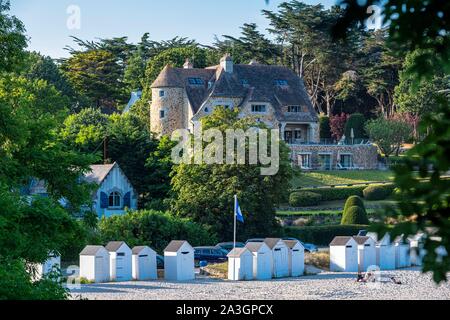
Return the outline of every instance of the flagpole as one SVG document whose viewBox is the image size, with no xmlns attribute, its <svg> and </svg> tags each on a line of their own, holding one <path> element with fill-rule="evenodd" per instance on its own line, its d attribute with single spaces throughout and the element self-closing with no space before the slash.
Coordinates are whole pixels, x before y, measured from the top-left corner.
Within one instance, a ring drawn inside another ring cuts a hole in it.
<svg viewBox="0 0 450 320">
<path fill-rule="evenodd" d="M 236 248 L 236 237 L 237 221 L 237 195 L 235 195 L 234 198 L 235 202 L 234 200 L 234 240 L 233 245 L 234 243 L 234 248 Z"/>
</svg>

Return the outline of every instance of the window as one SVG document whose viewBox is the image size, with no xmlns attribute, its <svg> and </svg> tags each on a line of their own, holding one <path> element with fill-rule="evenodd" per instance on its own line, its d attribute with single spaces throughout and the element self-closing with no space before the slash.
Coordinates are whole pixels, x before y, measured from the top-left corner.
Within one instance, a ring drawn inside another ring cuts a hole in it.
<svg viewBox="0 0 450 320">
<path fill-rule="evenodd" d="M 204 109 L 205 113 L 209 113 L 209 108 L 207 107 Z"/>
<path fill-rule="evenodd" d="M 302 131 L 298 129 L 296 129 L 294 135 L 294 137 L 296 140 L 300 140 L 302 137 Z"/>
<path fill-rule="evenodd" d="M 298 113 L 302 112 L 302 108 L 299 106 L 288 106 L 288 113 Z"/>
<path fill-rule="evenodd" d="M 299 164 L 302 170 L 303 169 L 311 169 L 311 154 L 300 154 L 299 157 Z"/>
<path fill-rule="evenodd" d="M 165 110 L 160 110 L 160 119 L 164 119 L 166 116 Z"/>
<path fill-rule="evenodd" d="M 160 98 L 165 97 L 165 91 L 164 90 L 160 90 L 159 93 L 159 97 L 162 97 Z"/>
<path fill-rule="evenodd" d="M 241 79 L 241 84 L 246 87 L 246 86 L 250 85 L 249 84 L 248 80 L 244 79 L 242 81 Z"/>
<path fill-rule="evenodd" d="M 331 154 L 319 154 L 319 161 L 320 169 L 323 170 L 331 170 L 332 168 L 332 161 Z"/>
<path fill-rule="evenodd" d="M 121 197 L 120 193 L 116 192 L 112 192 L 109 197 L 109 207 L 112 208 L 117 208 L 121 207 Z"/>
<path fill-rule="evenodd" d="M 204 83 L 204 81 L 200 78 L 188 78 L 188 81 L 190 85 L 203 85 Z"/>
<path fill-rule="evenodd" d="M 265 113 L 267 109 L 266 106 L 267 105 L 252 105 L 252 113 Z"/>
<path fill-rule="evenodd" d="M 351 154 L 344 154 L 340 155 L 340 165 L 344 168 L 351 168 L 353 165 L 353 158 Z"/>
<path fill-rule="evenodd" d="M 277 79 L 276 81 L 275 79 L 275 84 L 278 86 L 286 86 L 288 85 L 288 81 L 283 79 Z"/>
</svg>

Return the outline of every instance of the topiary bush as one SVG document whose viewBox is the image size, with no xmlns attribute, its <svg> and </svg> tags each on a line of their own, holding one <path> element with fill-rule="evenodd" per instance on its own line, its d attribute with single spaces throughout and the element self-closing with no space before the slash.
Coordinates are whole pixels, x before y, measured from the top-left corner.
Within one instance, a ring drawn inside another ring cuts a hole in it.
<svg viewBox="0 0 450 320">
<path fill-rule="evenodd" d="M 358 113 L 355 113 L 350 116 L 346 123 L 344 132 L 347 139 L 351 139 L 351 130 L 353 129 L 355 139 L 361 139 L 365 137 L 365 118 L 362 114 Z"/>
<path fill-rule="evenodd" d="M 331 139 L 332 137 L 330 123 L 330 118 L 327 116 L 321 116 L 319 119 L 320 137 L 322 139 Z"/>
<path fill-rule="evenodd" d="M 311 243 L 318 245 L 328 246 L 331 241 L 337 236 L 352 236 L 357 235 L 360 230 L 364 230 L 368 228 L 368 225 L 330 225 L 326 226 L 311 226 L 293 227 L 289 227 L 285 228 L 285 237 L 293 237 L 298 239 L 304 242 Z"/>
<path fill-rule="evenodd" d="M 369 224 L 369 220 L 368 219 L 367 214 L 364 208 L 357 206 L 353 206 L 348 208 L 348 209 L 344 211 L 341 223 L 341 225 L 354 225 L 356 224 L 361 225 L 365 225 Z"/>
<path fill-rule="evenodd" d="M 370 186 L 366 188 L 363 190 L 363 194 L 365 199 L 371 201 L 384 200 L 391 196 L 395 190 L 395 186 L 393 185 L 373 185 L 375 186 Z"/>
<path fill-rule="evenodd" d="M 301 191 L 299 192 L 295 192 L 291 193 L 289 200 L 289 202 L 290 206 L 295 207 L 316 206 L 320 203 L 322 199 L 321 195 L 313 192 L 307 191 Z"/>
<path fill-rule="evenodd" d="M 351 207 L 356 206 L 362 208 L 365 212 L 365 207 L 364 202 L 361 197 L 357 196 L 352 196 L 347 199 L 347 200 L 344 207 L 344 212 L 350 208 Z"/>
<path fill-rule="evenodd" d="M 354 186 L 352 187 L 321 188 L 313 189 L 303 189 L 300 191 L 304 192 L 309 191 L 321 195 L 323 201 L 345 200 L 349 197 L 354 195 L 362 197 L 363 195 L 363 191 L 367 186 Z"/>
</svg>

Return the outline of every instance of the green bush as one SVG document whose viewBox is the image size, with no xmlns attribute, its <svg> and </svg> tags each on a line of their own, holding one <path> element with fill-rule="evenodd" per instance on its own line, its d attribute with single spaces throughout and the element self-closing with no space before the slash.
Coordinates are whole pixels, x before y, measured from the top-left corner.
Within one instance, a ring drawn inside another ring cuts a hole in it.
<svg viewBox="0 0 450 320">
<path fill-rule="evenodd" d="M 351 139 L 351 131 L 353 128 L 354 134 L 354 138 L 357 139 L 361 139 L 365 137 L 365 118 L 362 114 L 358 113 L 355 113 L 350 116 L 345 126 L 345 135 L 347 139 Z"/>
<path fill-rule="evenodd" d="M 210 231 L 210 227 L 193 222 L 189 219 L 181 218 L 170 215 L 172 214 L 151 210 L 140 211 L 129 212 L 125 215 L 117 216 L 113 216 L 109 218 L 104 218 L 100 221 L 99 226 L 100 236 L 104 244 L 110 241 L 125 241 L 131 247 L 139 245 L 147 245 L 161 253 L 171 240 L 186 240 L 193 246 L 216 244 L 217 240 L 217 236 Z"/>
<path fill-rule="evenodd" d="M 395 189 L 395 185 L 374 185 L 368 187 L 363 190 L 363 194 L 365 199 L 371 201 L 381 200 L 385 200 L 386 199 L 392 195 Z"/>
<path fill-rule="evenodd" d="M 344 212 L 348 210 L 350 208 L 354 206 L 360 207 L 361 208 L 365 211 L 364 201 L 358 196 L 352 196 L 347 199 L 347 200 L 344 207 Z"/>
<path fill-rule="evenodd" d="M 311 243 L 318 245 L 328 246 L 331 241 L 337 236 L 352 236 L 357 235 L 360 230 L 366 229 L 369 227 L 366 225 L 330 225 L 328 226 L 315 226 L 293 227 L 289 227 L 285 228 L 285 235 L 288 237 L 293 237 L 298 239 L 304 242 Z"/>
<path fill-rule="evenodd" d="M 362 225 L 365 224 L 369 224 L 369 222 L 366 211 L 363 207 L 355 206 L 353 206 L 348 208 L 348 209 L 344 211 L 341 223 L 341 225 L 353 225 L 358 224 Z"/>
<path fill-rule="evenodd" d="M 327 116 L 321 116 L 319 119 L 320 134 L 320 138 L 323 139 L 331 139 L 332 137 L 330 123 L 330 118 Z"/>
<path fill-rule="evenodd" d="M 302 189 L 302 191 L 308 191 L 313 192 L 320 195 L 323 201 L 345 200 L 349 197 L 354 195 L 362 197 L 363 195 L 363 191 L 367 186 L 355 186 L 353 187 L 344 187 L 328 188 L 306 189 Z"/>
<path fill-rule="evenodd" d="M 313 192 L 307 191 L 301 191 L 299 192 L 295 192 L 291 193 L 289 200 L 289 202 L 290 206 L 295 207 L 316 206 L 319 204 L 322 199 L 321 195 Z"/>
</svg>

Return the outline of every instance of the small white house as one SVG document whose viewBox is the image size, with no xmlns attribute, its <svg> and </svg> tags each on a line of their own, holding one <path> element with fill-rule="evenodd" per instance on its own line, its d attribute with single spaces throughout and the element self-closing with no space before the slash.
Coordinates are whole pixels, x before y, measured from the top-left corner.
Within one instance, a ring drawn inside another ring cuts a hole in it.
<svg viewBox="0 0 450 320">
<path fill-rule="evenodd" d="M 410 244 L 410 261 L 412 266 L 422 266 L 422 260 L 426 253 L 426 251 L 424 248 L 424 234 L 418 234 L 408 239 Z"/>
<path fill-rule="evenodd" d="M 156 252 L 148 246 L 137 246 L 132 249 L 132 276 L 134 280 L 143 281 L 150 280 L 154 280 L 158 279 L 157 272 L 157 263 Z"/>
<path fill-rule="evenodd" d="M 396 268 L 406 268 L 410 266 L 411 266 L 410 258 L 409 254 L 410 250 L 410 246 L 408 242 L 406 242 L 403 238 L 403 236 L 398 236 L 394 241 L 396 260 Z"/>
<path fill-rule="evenodd" d="M 377 264 L 381 270 L 394 270 L 395 268 L 396 255 L 395 254 L 395 246 L 391 243 L 390 234 L 386 234 L 381 240 L 377 242 L 376 246 L 376 250 Z"/>
<path fill-rule="evenodd" d="M 102 246 L 86 246 L 80 254 L 80 277 L 96 283 L 110 282 L 110 262 L 109 252 Z"/>
<path fill-rule="evenodd" d="M 285 243 L 289 249 L 289 276 L 294 277 L 298 277 L 303 275 L 305 267 L 304 258 L 304 253 L 305 249 L 303 245 L 299 241 L 295 240 L 286 240 Z"/>
<path fill-rule="evenodd" d="M 366 272 L 371 266 L 375 266 L 377 261 L 376 260 L 376 244 L 375 240 L 371 237 L 365 236 L 355 236 L 354 239 L 358 245 L 358 272 Z"/>
<path fill-rule="evenodd" d="M 272 256 L 272 250 L 263 242 L 249 242 L 245 247 L 252 253 L 253 257 L 253 278 L 257 280 L 267 280 L 272 278 L 272 269 L 273 265 Z"/>
<path fill-rule="evenodd" d="M 40 280 L 47 275 L 53 271 L 55 271 L 55 268 L 61 268 L 61 258 L 59 254 L 55 253 L 50 253 L 47 260 L 44 263 L 40 264 L 35 264 L 33 265 L 35 272 L 33 276 L 33 280 L 36 281 Z"/>
<path fill-rule="evenodd" d="M 166 248 L 164 251 L 164 259 L 165 279 L 172 281 L 187 281 L 195 279 L 195 274 L 194 251 L 193 247 L 186 241 L 172 241 Z"/>
<path fill-rule="evenodd" d="M 266 238 L 264 242 L 265 242 L 268 247 L 272 250 L 272 257 L 273 263 L 272 274 L 274 278 L 281 278 L 289 276 L 289 250 L 285 243 L 281 239 L 277 238 Z"/>
<path fill-rule="evenodd" d="M 228 279 L 234 281 L 253 280 L 254 276 L 253 261 L 253 254 L 246 248 L 235 248 L 227 255 L 228 259 Z"/>
<path fill-rule="evenodd" d="M 121 241 L 114 241 L 108 243 L 106 247 L 109 253 L 110 259 L 110 275 L 111 281 L 118 281 L 116 282 L 125 281 L 132 281 L 132 251 L 125 242 Z"/>
<path fill-rule="evenodd" d="M 358 245 L 356 241 L 352 237 L 348 236 L 336 236 L 330 244 L 330 271 L 347 272 L 358 272 Z"/>
</svg>

